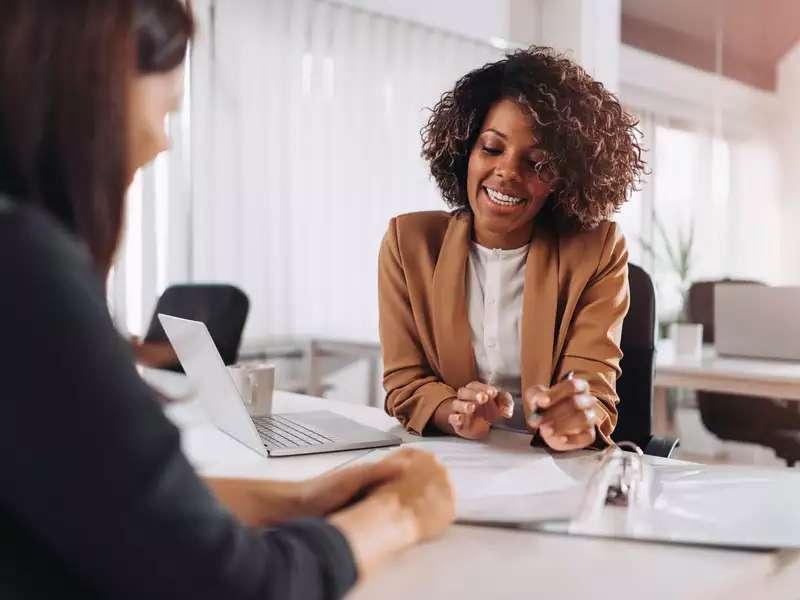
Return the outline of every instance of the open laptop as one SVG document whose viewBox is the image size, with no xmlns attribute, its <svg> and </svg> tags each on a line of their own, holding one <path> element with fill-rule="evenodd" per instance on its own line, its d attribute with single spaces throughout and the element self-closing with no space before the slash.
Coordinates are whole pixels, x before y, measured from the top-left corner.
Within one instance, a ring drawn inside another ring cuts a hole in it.
<svg viewBox="0 0 800 600">
<path fill-rule="evenodd" d="M 251 417 L 204 323 L 160 314 L 158 317 L 190 381 L 197 391 L 198 397 L 213 423 L 222 431 L 263 456 L 288 456 L 399 445 L 402 441 L 397 437 L 363 425 L 329 411 L 316 411 L 259 417 Z"/>
<path fill-rule="evenodd" d="M 719 355 L 792 360 L 800 360 L 800 287 L 776 287 L 754 284 L 721 284 L 714 287 L 714 312 L 715 346 Z"/>
</svg>

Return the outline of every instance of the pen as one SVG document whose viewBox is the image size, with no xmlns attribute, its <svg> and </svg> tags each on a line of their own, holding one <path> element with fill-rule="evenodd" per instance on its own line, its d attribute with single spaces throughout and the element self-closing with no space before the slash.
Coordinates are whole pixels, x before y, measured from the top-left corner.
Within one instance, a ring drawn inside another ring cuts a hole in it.
<svg viewBox="0 0 800 600">
<path fill-rule="evenodd" d="M 544 411 L 538 404 L 530 415 L 529 420 L 532 418 L 537 418 L 543 416 Z M 574 371 L 570 370 L 561 378 L 560 382 L 569 381 L 573 379 L 574 375 Z M 531 442 L 531 446 L 535 445 L 536 436 L 535 434 Z"/>
</svg>

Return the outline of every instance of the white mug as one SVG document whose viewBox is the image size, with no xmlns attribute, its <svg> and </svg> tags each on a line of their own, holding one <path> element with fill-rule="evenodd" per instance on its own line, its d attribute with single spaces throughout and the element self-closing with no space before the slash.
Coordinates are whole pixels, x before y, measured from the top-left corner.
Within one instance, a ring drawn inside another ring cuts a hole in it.
<svg viewBox="0 0 800 600">
<path fill-rule="evenodd" d="M 248 411 L 253 416 L 264 416 L 272 413 L 272 404 L 275 379 L 275 368 L 273 364 L 257 363 L 253 364 L 241 364 L 228 367 L 230 373 Z"/>
</svg>

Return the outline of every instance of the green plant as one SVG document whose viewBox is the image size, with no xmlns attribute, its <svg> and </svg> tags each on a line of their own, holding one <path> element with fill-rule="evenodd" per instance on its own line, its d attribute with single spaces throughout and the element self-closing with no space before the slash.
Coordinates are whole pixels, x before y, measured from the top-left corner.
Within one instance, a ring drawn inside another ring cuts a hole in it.
<svg viewBox="0 0 800 600">
<path fill-rule="evenodd" d="M 677 317 L 677 322 L 684 322 L 688 320 L 688 294 L 691 283 L 692 255 L 694 240 L 694 220 L 689 223 L 688 231 L 679 226 L 677 230 L 677 238 L 674 242 L 667 233 L 665 227 L 654 211 L 652 217 L 653 226 L 658 237 L 652 242 L 640 237 L 639 242 L 643 250 L 657 263 L 667 268 L 677 279 L 678 290 L 681 300 L 681 307 Z M 657 240 L 663 248 L 663 253 L 657 249 Z"/>
</svg>

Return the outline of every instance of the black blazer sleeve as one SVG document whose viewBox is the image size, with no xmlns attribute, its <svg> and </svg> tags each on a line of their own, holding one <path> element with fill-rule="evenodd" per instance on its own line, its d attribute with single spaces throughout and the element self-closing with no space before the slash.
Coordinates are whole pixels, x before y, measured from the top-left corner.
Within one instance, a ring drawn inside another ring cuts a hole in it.
<svg viewBox="0 0 800 600">
<path fill-rule="evenodd" d="M 322 520 L 297 521 L 269 530 L 254 530 L 241 525 L 215 501 L 180 451 L 178 431 L 163 415 L 151 391 L 136 374 L 130 349 L 112 325 L 101 289 L 82 247 L 50 220 L 29 208 L 0 216 L 0 398 L 0 511 L 30 533 L 33 542 L 46 548 L 85 585 L 103 596 L 122 598 L 312 599 L 341 597 L 355 581 L 356 572 L 350 548 L 339 531 Z"/>
</svg>

